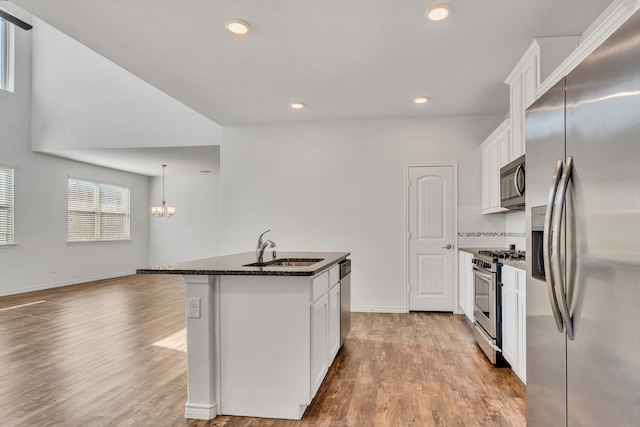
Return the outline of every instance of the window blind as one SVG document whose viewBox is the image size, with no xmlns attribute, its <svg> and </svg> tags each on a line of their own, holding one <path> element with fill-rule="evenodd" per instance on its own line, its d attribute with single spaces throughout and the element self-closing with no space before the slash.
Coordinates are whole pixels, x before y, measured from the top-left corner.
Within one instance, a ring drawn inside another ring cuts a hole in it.
<svg viewBox="0 0 640 427">
<path fill-rule="evenodd" d="M 122 186 L 73 178 L 68 178 L 68 241 L 121 240 L 130 239 L 130 221 L 129 188 Z"/>
<path fill-rule="evenodd" d="M 14 169 L 0 166 L 0 244 L 10 244 L 14 243 Z"/>
</svg>

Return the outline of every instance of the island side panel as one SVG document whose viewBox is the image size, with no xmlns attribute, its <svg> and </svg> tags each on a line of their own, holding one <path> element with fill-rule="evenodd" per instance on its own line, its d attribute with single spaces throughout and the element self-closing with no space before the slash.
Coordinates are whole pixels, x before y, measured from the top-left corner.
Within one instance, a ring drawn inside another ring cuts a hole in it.
<svg viewBox="0 0 640 427">
<path fill-rule="evenodd" d="M 300 419 L 310 399 L 310 328 L 309 307 L 311 291 L 309 277 L 222 276 L 220 283 L 220 351 L 221 369 L 220 414 L 296 419 Z"/>
<path fill-rule="evenodd" d="M 185 418 L 210 420 L 220 413 L 219 390 L 219 363 L 218 348 L 219 342 L 218 327 L 219 323 L 218 302 L 219 293 L 218 276 L 185 275 L 186 289 L 187 336 L 188 388 L 187 404 L 185 410 Z M 190 318 L 188 303 L 190 298 L 200 298 L 200 318 Z"/>
</svg>

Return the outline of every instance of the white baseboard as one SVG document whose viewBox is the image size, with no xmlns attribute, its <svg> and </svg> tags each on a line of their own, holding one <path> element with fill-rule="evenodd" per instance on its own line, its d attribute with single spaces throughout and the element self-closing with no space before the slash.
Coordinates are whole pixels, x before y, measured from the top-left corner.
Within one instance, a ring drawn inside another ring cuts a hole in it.
<svg viewBox="0 0 640 427">
<path fill-rule="evenodd" d="M 13 289 L 12 290 L 0 291 L 0 296 L 14 295 L 24 293 L 60 287 L 95 281 L 125 276 L 135 274 L 134 270 L 129 272 L 123 272 L 105 275 L 96 276 L 76 279 L 67 281 L 50 283 L 23 288 Z"/>
<path fill-rule="evenodd" d="M 387 313 L 407 313 L 407 309 L 405 307 L 383 306 L 352 306 L 351 309 L 352 312 L 366 312 Z"/>
<path fill-rule="evenodd" d="M 185 418 L 193 419 L 197 419 L 208 420 L 215 418 L 217 414 L 216 403 L 210 405 L 194 404 L 187 403 L 185 409 Z"/>
</svg>

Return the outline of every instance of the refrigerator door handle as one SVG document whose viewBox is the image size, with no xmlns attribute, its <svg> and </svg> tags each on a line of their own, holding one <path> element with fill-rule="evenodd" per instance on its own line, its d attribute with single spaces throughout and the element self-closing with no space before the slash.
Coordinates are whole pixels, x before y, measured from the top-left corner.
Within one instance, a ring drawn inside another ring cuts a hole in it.
<svg viewBox="0 0 640 427">
<path fill-rule="evenodd" d="M 561 259 L 560 254 L 561 238 L 560 234 L 561 228 L 562 217 L 566 201 L 566 197 L 569 181 L 571 180 L 573 160 L 572 156 L 569 156 L 566 161 L 565 169 L 557 191 L 553 215 L 554 217 L 552 243 L 552 248 L 554 256 L 552 258 L 555 273 L 554 277 L 556 297 L 567 333 L 567 337 L 572 341 L 574 338 L 574 329 L 567 302 L 564 280 L 562 276 Z"/>
<path fill-rule="evenodd" d="M 558 160 L 555 172 L 552 179 L 552 184 L 549 191 L 544 223 L 543 236 L 543 261 L 549 298 L 556 325 L 559 332 L 564 332 L 563 324 L 554 289 L 554 275 L 551 261 L 552 253 L 551 235 L 554 209 L 554 203 L 556 196 L 558 187 L 562 174 L 563 168 L 563 164 L 562 160 Z"/>
</svg>

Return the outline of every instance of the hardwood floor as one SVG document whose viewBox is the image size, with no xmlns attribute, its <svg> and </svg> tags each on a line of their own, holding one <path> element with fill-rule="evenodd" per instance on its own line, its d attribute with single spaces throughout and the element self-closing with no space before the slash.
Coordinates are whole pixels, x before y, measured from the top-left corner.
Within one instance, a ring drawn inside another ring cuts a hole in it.
<svg viewBox="0 0 640 427">
<path fill-rule="evenodd" d="M 0 426 L 102 426 L 275 427 L 524 426 L 525 399 L 524 386 L 510 370 L 493 368 L 476 345 L 463 316 L 432 313 L 389 314 L 353 313 L 351 332 L 312 404 L 301 421 L 294 421 L 222 416 L 209 421 L 187 420 L 183 418 L 186 399 L 186 355 L 184 351 L 185 303 L 185 285 L 179 276 L 138 275 L 0 298 Z"/>
</svg>

